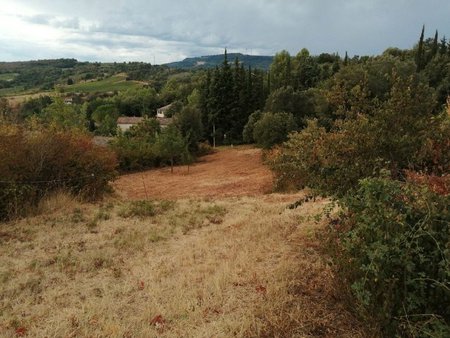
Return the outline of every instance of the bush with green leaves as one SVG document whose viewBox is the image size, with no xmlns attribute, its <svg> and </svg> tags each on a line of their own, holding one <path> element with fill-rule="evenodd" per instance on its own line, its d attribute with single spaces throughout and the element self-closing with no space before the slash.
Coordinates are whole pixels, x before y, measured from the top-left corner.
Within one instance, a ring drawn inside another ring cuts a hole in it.
<svg viewBox="0 0 450 338">
<path fill-rule="evenodd" d="M 188 147 L 191 152 L 197 152 L 198 148 L 198 143 L 201 139 L 203 132 L 203 126 L 201 118 L 201 114 L 200 110 L 192 106 L 188 105 L 180 110 L 175 116 L 175 123 L 181 134 L 186 140 L 188 144 Z"/>
<path fill-rule="evenodd" d="M 253 137 L 253 133 L 255 125 L 260 119 L 262 117 L 263 113 L 259 110 L 257 110 L 249 116 L 248 120 L 243 130 L 243 141 L 247 143 L 254 143 L 255 141 Z"/>
<path fill-rule="evenodd" d="M 307 91 L 295 91 L 292 87 L 288 86 L 277 89 L 270 93 L 265 104 L 264 111 L 281 112 L 285 112 L 293 114 L 295 120 L 298 126 L 302 126 L 306 118 L 314 114 L 314 107 L 311 102 L 311 100 Z"/>
<path fill-rule="evenodd" d="M 119 162 L 119 167 L 121 171 L 133 171 L 146 168 L 157 167 L 161 164 L 161 158 L 155 144 L 157 135 L 161 132 L 159 122 L 155 119 L 145 119 L 137 125 L 131 127 L 128 131 L 119 134 L 111 144 L 112 149 L 116 152 Z"/>
<path fill-rule="evenodd" d="M 292 114 L 282 112 L 278 113 L 266 112 L 262 116 L 254 125 L 253 133 L 253 137 L 256 143 L 263 148 L 268 149 L 287 140 L 289 133 L 297 129 L 297 125 Z"/>
<path fill-rule="evenodd" d="M 120 134 L 111 144 L 111 148 L 115 151 L 119 162 L 119 169 L 122 171 L 134 171 L 146 168 L 151 168 L 160 166 L 161 162 L 160 156 L 155 144 L 139 138 L 130 138 Z"/>
<path fill-rule="evenodd" d="M 117 138 L 111 143 L 112 149 L 116 152 L 119 162 L 119 168 L 123 171 L 131 171 L 158 167 L 162 165 L 170 165 L 172 172 L 174 164 L 181 163 L 190 163 L 194 159 L 189 150 L 189 145 L 186 139 L 175 125 L 171 125 L 166 128 L 161 130 L 159 126 L 159 122 L 155 119 L 143 119 L 145 120 L 124 133 L 119 134 Z"/>
<path fill-rule="evenodd" d="M 350 190 L 356 187 L 360 179 L 378 176 L 381 169 L 389 169 L 393 178 L 401 178 L 405 170 L 420 171 L 441 175 L 449 171 L 450 138 L 449 115 L 445 112 L 439 114 L 434 111 L 434 96 L 432 90 L 413 77 L 405 79 L 397 78 L 391 90 L 390 98 L 371 114 L 359 114 L 353 111 L 344 119 L 336 120 L 329 131 L 319 125 L 317 121 L 310 121 L 305 129 L 291 135 L 289 139 L 281 148 L 278 155 L 272 164 L 277 176 L 278 186 L 307 186 L 327 195 L 343 196 Z"/>
<path fill-rule="evenodd" d="M 328 132 L 315 121 L 309 121 L 307 127 L 300 132 L 291 134 L 290 138 L 281 148 L 271 165 L 276 174 L 276 183 L 278 190 L 287 187 L 302 188 L 307 186 L 325 195 L 343 196 L 356 185 L 360 178 L 375 176 L 384 163 L 378 158 L 374 152 L 378 140 L 369 132 L 370 126 L 369 120 L 363 116 L 357 119 L 342 122 L 341 129 L 333 132 Z"/>
<path fill-rule="evenodd" d="M 108 102 L 97 107 L 92 114 L 91 118 L 95 123 L 97 128 L 94 132 L 98 135 L 108 136 L 112 136 L 116 135 L 117 127 L 117 119 L 119 115 L 117 107 L 112 102 Z"/>
<path fill-rule="evenodd" d="M 356 192 L 342 200 L 345 213 L 339 225 L 340 235 L 340 262 L 345 268 L 344 278 L 350 282 L 352 291 L 358 301 L 360 313 L 365 314 L 370 322 L 375 320 L 386 337 L 402 336 L 407 337 L 450 337 L 450 209 L 450 197 L 436 194 L 424 187 L 383 178 L 362 180 Z"/>
<path fill-rule="evenodd" d="M 162 160 L 163 161 L 168 163 L 171 167 L 171 172 L 173 172 L 173 167 L 175 163 L 181 163 L 185 161 L 190 162 L 190 153 L 188 148 L 189 144 L 175 125 L 170 125 L 164 129 L 158 137 L 156 141 L 156 148 Z"/>
<path fill-rule="evenodd" d="M 43 109 L 42 113 L 39 117 L 42 123 L 55 129 L 72 130 L 70 129 L 86 130 L 88 123 L 86 117 L 86 113 L 82 107 L 78 105 L 67 105 L 61 97 L 55 97 L 52 103 Z"/>
</svg>

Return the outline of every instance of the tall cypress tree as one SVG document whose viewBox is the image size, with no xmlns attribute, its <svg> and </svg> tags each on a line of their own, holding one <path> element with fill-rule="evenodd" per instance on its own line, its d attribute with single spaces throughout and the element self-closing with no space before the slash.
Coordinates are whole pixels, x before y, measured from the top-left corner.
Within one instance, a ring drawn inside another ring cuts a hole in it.
<svg viewBox="0 0 450 338">
<path fill-rule="evenodd" d="M 421 33 L 419 40 L 416 57 L 416 68 L 417 72 L 419 72 L 423 69 L 425 65 L 424 50 L 424 36 L 425 26 L 423 25 Z"/>
<path fill-rule="evenodd" d="M 433 41 L 432 48 L 430 52 L 430 55 L 429 60 L 433 59 L 436 55 L 438 51 L 438 32 L 436 29 L 435 35 Z"/>
<path fill-rule="evenodd" d="M 231 119 L 231 113 L 233 106 L 233 75 L 228 61 L 227 50 L 225 50 L 223 63 L 221 67 L 217 69 L 214 75 L 214 91 L 213 95 L 215 103 L 214 104 L 214 112 L 215 116 L 214 125 L 216 139 L 220 142 L 224 139 L 226 134 L 230 131 L 232 122 Z"/>
<path fill-rule="evenodd" d="M 440 46 L 439 51 L 440 55 L 445 55 L 447 52 L 447 43 L 446 38 L 444 35 L 443 37 L 440 41 Z"/>
<path fill-rule="evenodd" d="M 348 55 L 347 51 L 345 52 L 344 63 L 343 62 L 344 66 L 347 66 L 348 64 Z"/>
<path fill-rule="evenodd" d="M 242 117 L 245 113 L 245 109 L 243 105 L 244 102 L 241 99 L 243 88 L 244 79 L 242 77 L 241 67 L 237 56 L 234 63 L 233 74 L 233 98 L 231 103 L 230 120 L 231 121 L 230 126 L 229 134 L 227 137 L 229 141 L 234 143 L 239 142 L 242 136 L 242 128 L 243 124 Z"/>
</svg>

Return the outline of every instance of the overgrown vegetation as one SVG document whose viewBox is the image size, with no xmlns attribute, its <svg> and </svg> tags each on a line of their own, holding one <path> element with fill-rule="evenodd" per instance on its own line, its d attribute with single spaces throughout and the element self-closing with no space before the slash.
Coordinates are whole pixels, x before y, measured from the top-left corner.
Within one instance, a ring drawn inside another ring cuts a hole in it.
<svg viewBox="0 0 450 338">
<path fill-rule="evenodd" d="M 445 337 L 450 335 L 450 292 L 450 229 L 449 196 L 441 196 L 432 192 L 425 186 L 419 186 L 388 179 L 375 178 L 362 180 L 356 192 L 343 199 L 343 207 L 347 210 L 335 228 L 334 236 L 342 242 L 337 248 L 337 261 L 340 265 L 341 276 L 351 284 L 351 288 L 367 321 L 375 321 L 379 326 L 384 336 L 427 337 Z"/>
<path fill-rule="evenodd" d="M 128 203 L 121 208 L 118 213 L 119 216 L 125 218 L 134 217 L 138 217 L 142 218 L 151 217 L 169 210 L 174 208 L 176 202 L 170 201 L 156 201 L 141 200 L 137 201 L 133 201 Z"/>
<path fill-rule="evenodd" d="M 189 150 L 189 140 L 183 136 L 176 126 L 172 125 L 162 130 L 160 129 L 159 122 L 153 119 L 144 119 L 142 122 L 130 128 L 130 130 L 120 134 L 112 143 L 112 149 L 116 152 L 119 162 L 119 166 L 122 171 L 130 171 L 148 168 L 158 167 L 162 165 L 170 165 L 172 171 L 175 164 L 182 163 L 191 164 L 193 154 Z"/>
<path fill-rule="evenodd" d="M 24 215 L 32 208 L 36 206 L 41 198 L 52 191 L 63 189 L 87 199 L 96 199 L 108 190 L 108 183 L 115 177 L 117 164 L 115 155 L 109 149 L 94 146 L 90 137 L 82 132 L 74 130 L 58 130 L 44 127 L 28 128 L 12 125 L 6 125 L 0 124 L 0 155 L 2 159 L 0 163 L 0 218 L 4 219 Z"/>
<path fill-rule="evenodd" d="M 428 337 L 444 337 L 450 334 L 449 302 L 450 276 L 448 195 L 450 162 L 450 107 L 442 109 L 449 92 L 445 84 L 448 79 L 448 73 L 435 82 L 430 76 L 437 64 L 448 65 L 450 61 L 445 40 L 441 43 L 441 49 L 437 49 L 437 39 L 424 41 L 423 34 L 416 50 L 409 51 L 387 50 L 381 57 L 349 60 L 326 82 L 321 94 L 324 100 L 315 101 L 315 106 L 305 128 L 290 135 L 288 141 L 267 156 L 277 176 L 277 184 L 280 189 L 310 187 L 318 194 L 330 196 L 339 202 L 342 210 L 340 220 L 334 220 L 331 235 L 336 256 L 336 271 L 350 288 L 360 315 L 376 324 L 383 336 Z"/>
</svg>

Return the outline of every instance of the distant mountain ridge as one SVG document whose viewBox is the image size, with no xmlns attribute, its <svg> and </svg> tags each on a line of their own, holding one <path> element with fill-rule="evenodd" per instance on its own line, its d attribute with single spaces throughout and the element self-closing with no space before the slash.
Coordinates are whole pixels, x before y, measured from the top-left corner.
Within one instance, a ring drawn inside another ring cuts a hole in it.
<svg viewBox="0 0 450 338">
<path fill-rule="evenodd" d="M 177 68 L 189 70 L 191 69 L 206 68 L 213 68 L 223 63 L 224 57 L 223 53 L 218 55 L 212 55 L 206 56 L 185 58 L 183 61 L 173 62 L 164 65 L 173 68 Z M 228 53 L 228 60 L 231 65 L 237 57 L 241 63 L 242 63 L 246 66 L 250 66 L 253 68 L 268 70 L 273 60 L 273 56 L 248 55 L 240 53 Z"/>
</svg>

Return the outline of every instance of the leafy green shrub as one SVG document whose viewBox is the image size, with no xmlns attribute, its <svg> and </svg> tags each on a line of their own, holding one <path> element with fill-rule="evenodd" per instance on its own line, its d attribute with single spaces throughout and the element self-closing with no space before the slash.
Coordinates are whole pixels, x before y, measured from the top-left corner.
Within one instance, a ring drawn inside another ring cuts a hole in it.
<svg viewBox="0 0 450 338">
<path fill-rule="evenodd" d="M 200 141 L 203 131 L 203 127 L 201 119 L 201 112 L 197 109 L 190 106 L 185 106 L 180 112 L 175 115 L 175 123 L 181 134 L 185 139 L 187 143 L 188 148 L 190 152 L 197 152 L 198 148 L 198 142 Z"/>
<path fill-rule="evenodd" d="M 116 152 L 119 162 L 119 168 L 123 171 L 132 171 L 147 168 L 152 168 L 167 164 L 170 164 L 172 169 L 174 164 L 189 162 L 193 159 L 188 148 L 187 138 L 184 138 L 178 128 L 173 124 L 160 131 L 159 122 L 154 119 L 146 119 L 136 126 L 131 127 L 129 131 L 119 135 L 111 144 L 112 149 Z"/>
<path fill-rule="evenodd" d="M 119 216 L 124 218 L 135 217 L 140 217 L 142 218 L 155 216 L 156 212 L 154 204 L 152 201 L 141 200 L 139 201 L 133 201 L 124 206 L 118 213 Z"/>
<path fill-rule="evenodd" d="M 87 199 L 96 199 L 108 190 L 108 184 L 116 175 L 117 162 L 114 153 L 107 149 L 94 145 L 91 138 L 85 134 L 74 131 L 62 131 L 46 129 L 29 129 L 3 124 L 0 128 L 0 155 L 2 159 L 0 163 L 0 219 L 26 214 L 28 207 L 33 207 L 47 192 L 63 189 Z"/>
<path fill-rule="evenodd" d="M 255 123 L 253 131 L 253 137 L 256 143 L 263 148 L 268 149 L 277 144 L 279 144 L 287 140 L 289 133 L 293 131 L 297 128 L 293 115 L 290 113 L 276 113 L 268 112 L 263 114 L 261 118 Z"/>
<path fill-rule="evenodd" d="M 140 217 L 142 218 L 155 216 L 156 215 L 167 211 L 173 209 L 175 205 L 175 201 L 168 201 L 164 200 L 160 201 L 138 200 L 140 201 L 133 201 L 124 205 L 119 211 L 118 214 L 119 216 L 124 218 L 135 217 Z"/>
<path fill-rule="evenodd" d="M 291 134 L 289 140 L 284 144 L 271 164 L 277 175 L 277 180 L 276 184 L 278 189 L 288 186 L 300 188 L 307 186 L 327 195 L 333 195 L 342 196 L 355 186 L 360 178 L 375 176 L 384 163 L 375 152 L 378 142 L 370 131 L 370 121 L 364 117 L 359 117 L 355 120 L 349 120 L 341 123 L 341 129 L 333 132 L 328 132 L 315 121 L 309 121 L 307 127 L 300 132 Z"/>
<path fill-rule="evenodd" d="M 254 143 L 255 141 L 253 137 L 253 133 L 255 125 L 259 120 L 262 116 L 263 114 L 261 111 L 257 110 L 249 116 L 248 120 L 243 130 L 243 141 L 247 143 Z"/>
<path fill-rule="evenodd" d="M 187 140 L 183 137 L 180 131 L 173 125 L 169 125 L 166 129 L 164 129 L 157 139 L 155 145 L 159 155 L 160 155 L 163 162 L 170 164 L 171 168 L 172 173 L 174 164 L 182 162 L 185 160 L 187 161 L 190 157 Z"/>
<path fill-rule="evenodd" d="M 307 91 L 296 91 L 292 86 L 285 87 L 279 88 L 270 93 L 267 99 L 265 104 L 264 111 L 281 112 L 285 112 L 293 114 L 295 120 L 298 126 L 303 126 L 306 117 L 311 116 L 314 108 L 310 101 L 311 101 Z"/>
<path fill-rule="evenodd" d="M 375 319 L 380 325 L 385 336 L 438 337 L 450 336 L 450 213 L 449 209 L 450 197 L 435 194 L 426 188 L 387 179 L 378 178 L 362 180 L 356 193 L 343 199 L 346 212 L 339 225 L 342 254 L 341 260 L 346 272 L 345 278 L 352 284 L 352 290 L 362 308 L 370 320 Z"/>
<path fill-rule="evenodd" d="M 214 150 L 211 145 L 207 142 L 203 142 L 198 144 L 198 149 L 196 153 L 197 156 L 203 156 L 208 155 L 214 153 Z"/>
<path fill-rule="evenodd" d="M 397 79 L 391 90 L 391 97 L 371 115 L 358 114 L 353 112 L 345 119 L 335 121 L 332 129 L 328 132 L 315 121 L 310 121 L 305 129 L 298 133 L 294 133 L 281 149 L 278 156 L 272 164 L 277 175 L 279 186 L 294 185 L 300 187 L 306 185 L 327 195 L 342 196 L 357 186 L 359 180 L 368 177 L 376 177 L 381 169 L 388 169 L 393 178 L 401 178 L 404 174 L 404 170 L 422 171 L 435 174 L 445 174 L 450 169 L 450 119 L 447 113 L 436 114 L 433 109 L 433 94 L 430 88 L 420 83 L 414 77 L 403 81 Z"/>
<path fill-rule="evenodd" d="M 150 143 L 144 139 L 136 138 L 131 138 L 123 136 L 120 136 L 114 140 L 111 145 L 117 156 L 119 163 L 119 167 L 121 171 L 133 171 L 151 167 L 157 167 L 161 164 L 161 159 L 154 143 Z"/>
</svg>

